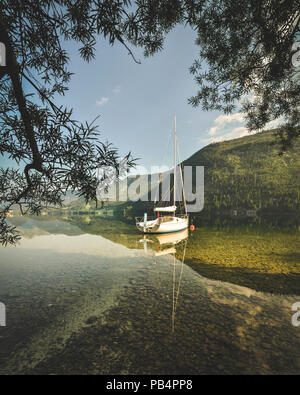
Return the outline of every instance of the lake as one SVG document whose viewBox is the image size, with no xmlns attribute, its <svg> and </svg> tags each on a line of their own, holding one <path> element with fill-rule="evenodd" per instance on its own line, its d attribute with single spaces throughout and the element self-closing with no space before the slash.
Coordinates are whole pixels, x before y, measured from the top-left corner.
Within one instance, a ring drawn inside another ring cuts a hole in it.
<svg viewBox="0 0 300 395">
<path fill-rule="evenodd" d="M 171 235 L 151 236 L 139 234 L 133 225 L 111 220 L 97 219 L 86 215 L 69 218 L 35 218 L 17 217 L 9 219 L 21 230 L 22 238 L 17 247 L 0 247 L 0 301 L 6 305 L 6 327 L 0 327 L 0 374 L 300 374 L 300 326 L 292 326 L 292 305 L 300 300 L 300 227 L 283 228 L 252 225 L 208 225 L 199 227 L 193 232 L 183 232 Z"/>
</svg>

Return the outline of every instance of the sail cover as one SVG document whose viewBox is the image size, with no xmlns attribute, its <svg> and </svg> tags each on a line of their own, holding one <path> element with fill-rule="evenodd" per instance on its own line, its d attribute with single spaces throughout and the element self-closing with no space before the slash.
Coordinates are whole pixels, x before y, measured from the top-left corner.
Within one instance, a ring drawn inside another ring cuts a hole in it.
<svg viewBox="0 0 300 395">
<path fill-rule="evenodd" d="M 176 206 L 170 206 L 168 207 L 157 207 L 153 210 L 156 212 L 175 212 L 176 210 Z"/>
</svg>

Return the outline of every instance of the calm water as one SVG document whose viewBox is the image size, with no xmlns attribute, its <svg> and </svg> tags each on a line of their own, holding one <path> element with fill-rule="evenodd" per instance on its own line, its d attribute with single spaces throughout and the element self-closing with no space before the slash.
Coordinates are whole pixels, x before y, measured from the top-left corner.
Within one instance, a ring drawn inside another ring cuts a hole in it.
<svg viewBox="0 0 300 395">
<path fill-rule="evenodd" d="M 134 227 L 117 222 L 101 220 L 97 221 L 85 216 L 69 219 L 43 219 L 13 218 L 12 222 L 18 226 L 23 236 L 19 247 L 0 248 L 0 301 L 7 305 L 7 327 L 0 327 L 0 374 L 44 373 L 89 374 L 225 374 L 236 373 L 247 374 L 300 373 L 300 328 L 292 325 L 292 304 L 300 300 L 300 252 L 299 229 L 295 228 L 283 231 L 251 227 L 203 227 L 190 234 L 182 233 L 170 236 L 146 237 L 137 233 Z"/>
</svg>

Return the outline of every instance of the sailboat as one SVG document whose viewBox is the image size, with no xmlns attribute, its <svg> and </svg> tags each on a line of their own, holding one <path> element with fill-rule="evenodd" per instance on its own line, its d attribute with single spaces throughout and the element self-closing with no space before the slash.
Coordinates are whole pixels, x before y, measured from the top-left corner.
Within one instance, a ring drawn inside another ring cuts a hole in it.
<svg viewBox="0 0 300 395">
<path fill-rule="evenodd" d="M 144 218 L 136 217 L 136 225 L 138 230 L 144 233 L 150 233 L 154 234 L 159 233 L 165 233 L 178 232 L 188 228 L 189 219 L 187 213 L 185 196 L 184 192 L 182 171 L 181 166 L 179 166 L 180 172 L 180 177 L 182 185 L 182 189 L 184 205 L 184 214 L 176 214 L 177 207 L 176 204 L 177 172 L 177 145 L 176 122 L 176 115 L 174 121 L 174 174 L 173 197 L 173 205 L 165 207 L 154 207 L 154 211 L 157 216 L 155 217 L 148 217 L 147 213 L 144 214 Z"/>
</svg>

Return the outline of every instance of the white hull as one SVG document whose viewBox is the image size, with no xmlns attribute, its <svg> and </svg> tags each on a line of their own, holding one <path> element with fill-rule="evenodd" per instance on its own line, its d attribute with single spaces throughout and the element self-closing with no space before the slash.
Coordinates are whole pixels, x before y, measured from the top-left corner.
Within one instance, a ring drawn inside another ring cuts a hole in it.
<svg viewBox="0 0 300 395">
<path fill-rule="evenodd" d="M 161 222 L 161 218 L 163 218 L 163 217 L 148 221 L 145 223 L 141 221 L 136 223 L 137 227 L 141 232 L 146 233 L 156 234 L 157 233 L 167 233 L 178 232 L 188 228 L 188 217 L 183 218 L 174 216 L 176 217 L 172 217 L 168 218 L 168 221 Z"/>
</svg>

